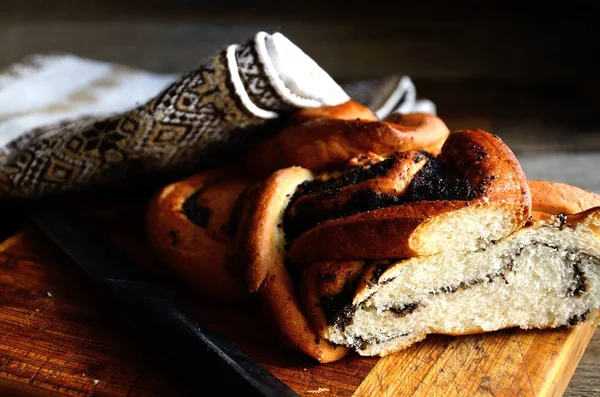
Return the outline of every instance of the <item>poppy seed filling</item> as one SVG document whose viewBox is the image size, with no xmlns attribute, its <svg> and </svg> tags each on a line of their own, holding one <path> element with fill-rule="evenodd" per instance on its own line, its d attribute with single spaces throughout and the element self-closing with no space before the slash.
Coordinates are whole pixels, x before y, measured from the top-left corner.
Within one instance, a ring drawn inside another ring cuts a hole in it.
<svg viewBox="0 0 600 397">
<path fill-rule="evenodd" d="M 565 259 L 565 264 L 570 270 L 574 285 L 565 291 L 565 296 L 578 298 L 589 290 L 588 281 L 582 270 L 582 263 L 587 261 L 600 265 L 600 259 L 591 256 L 583 253 L 559 248 L 553 245 L 536 241 L 531 241 L 532 246 L 540 245 L 556 251 L 562 251 L 569 254 Z M 508 285 L 507 275 L 514 270 L 515 262 L 527 246 L 522 246 L 504 259 L 505 265 L 496 271 L 477 278 L 452 285 L 443 286 L 430 291 L 428 295 L 451 294 L 468 289 L 480 284 L 497 282 L 500 280 Z M 364 310 L 367 306 L 367 302 L 362 302 L 357 305 L 351 304 L 354 295 L 345 293 L 335 296 L 335 305 L 327 306 L 327 312 L 323 309 L 329 324 L 343 331 L 347 327 L 352 324 L 354 313 L 359 309 Z M 383 309 L 398 317 L 402 317 L 412 314 L 422 306 L 420 299 L 411 302 L 403 303 Z M 394 278 L 380 280 L 382 274 L 376 274 L 369 282 L 372 286 L 386 284 L 394 280 Z M 570 318 L 568 324 L 573 325 L 585 320 L 588 312 Z M 381 343 L 385 341 L 373 340 L 370 343 Z"/>
<path fill-rule="evenodd" d="M 287 241 L 291 241 L 310 229 L 326 221 L 352 216 L 360 213 L 388 207 L 423 201 L 438 201 L 471 200 L 476 196 L 468 180 L 455 178 L 443 163 L 428 153 L 422 151 L 413 160 L 417 162 L 428 159 L 422 169 L 417 172 L 405 191 L 397 194 L 383 193 L 379 191 L 362 189 L 354 191 L 347 203 L 323 210 L 317 209 L 315 203 L 321 198 L 329 198 L 340 192 L 342 188 L 360 183 L 368 180 L 387 175 L 392 167 L 398 155 L 364 167 L 360 166 L 338 177 L 326 181 L 318 180 L 308 181 L 298 186 L 284 213 L 283 228 Z M 302 197 L 311 194 L 317 195 L 315 200 L 297 201 Z M 294 207 L 294 215 L 290 212 Z"/>
<path fill-rule="evenodd" d="M 185 200 L 182 206 L 182 213 L 193 223 L 197 226 L 203 228 L 207 227 L 212 213 L 211 209 L 203 206 L 198 205 L 197 201 L 201 194 L 203 193 L 207 186 L 204 186 L 195 192 Z"/>
</svg>

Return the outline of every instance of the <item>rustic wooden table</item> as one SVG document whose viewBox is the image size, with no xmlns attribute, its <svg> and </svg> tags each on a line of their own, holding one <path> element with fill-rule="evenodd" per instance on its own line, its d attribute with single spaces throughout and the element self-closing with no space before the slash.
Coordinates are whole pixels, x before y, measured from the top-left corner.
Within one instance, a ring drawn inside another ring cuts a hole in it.
<svg viewBox="0 0 600 397">
<path fill-rule="evenodd" d="M 159 1 L 135 2 L 104 0 L 89 1 L 85 8 L 67 0 L 56 1 L 51 8 L 41 1 L 24 3 L 15 0 L 6 2 L 0 15 L 0 67 L 32 53 L 47 52 L 63 52 L 130 65 L 158 72 L 182 72 L 194 67 L 203 57 L 229 43 L 244 40 L 258 30 L 282 31 L 341 81 L 379 77 L 392 73 L 405 73 L 415 80 L 419 96 L 431 99 L 437 104 L 440 115 L 451 128 L 476 127 L 491 131 L 502 137 L 517 154 L 529 178 L 566 182 L 600 193 L 600 124 L 596 118 L 600 104 L 596 62 L 598 28 L 590 22 L 592 13 L 580 12 L 576 16 L 567 10 L 560 9 L 562 29 L 557 29 L 554 23 L 534 23 L 528 18 L 491 12 L 474 16 L 470 10 L 451 10 L 405 9 L 403 14 L 365 12 L 364 19 L 358 19 L 355 11 L 343 19 L 337 10 L 322 14 L 310 14 L 310 24 L 304 11 L 317 7 L 317 2 L 310 3 L 297 13 L 250 15 L 245 14 L 225 16 L 216 8 L 217 14 L 207 14 L 199 7 L 182 0 L 169 2 L 169 8 L 164 8 Z M 564 395 L 568 397 L 600 395 L 600 332 L 595 333 Z M 3 225 L 5 235 L 20 224 L 18 219 L 7 219 Z"/>
</svg>

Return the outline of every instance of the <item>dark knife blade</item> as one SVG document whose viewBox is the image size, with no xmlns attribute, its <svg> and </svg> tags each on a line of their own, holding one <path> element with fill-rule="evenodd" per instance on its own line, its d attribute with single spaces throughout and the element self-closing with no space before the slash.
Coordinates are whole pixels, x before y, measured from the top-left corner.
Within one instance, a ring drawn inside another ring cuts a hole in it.
<svg viewBox="0 0 600 397">
<path fill-rule="evenodd" d="M 128 260 L 123 252 L 103 238 L 100 234 L 79 219 L 56 200 L 45 199 L 26 203 L 25 210 L 35 223 L 65 252 L 70 256 L 97 289 L 103 299 L 112 305 L 110 309 L 125 324 L 181 378 L 195 395 L 212 394 L 216 392 L 226 395 L 234 394 L 247 396 L 299 396 L 292 390 L 243 352 L 218 335 L 177 302 L 173 292 L 149 280 L 139 268 Z"/>
</svg>

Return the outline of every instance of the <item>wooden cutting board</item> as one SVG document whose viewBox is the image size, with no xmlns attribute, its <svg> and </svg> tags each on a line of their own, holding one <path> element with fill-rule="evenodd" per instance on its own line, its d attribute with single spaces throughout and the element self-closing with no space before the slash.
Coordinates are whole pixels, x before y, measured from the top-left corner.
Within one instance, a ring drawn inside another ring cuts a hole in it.
<svg viewBox="0 0 600 397">
<path fill-rule="evenodd" d="M 302 396 L 332 396 L 560 396 L 564 391 L 595 329 L 591 324 L 551 330 L 527 331 L 513 329 L 480 335 L 462 337 L 432 336 L 404 351 L 381 359 L 350 355 L 335 363 L 319 365 L 280 344 L 265 325 L 264 319 L 253 302 L 242 308 L 220 306 L 187 292 L 160 263 L 144 237 L 143 225 L 146 200 L 133 198 L 128 200 L 103 200 L 93 205 L 74 202 L 73 207 L 85 208 L 84 215 L 152 275 L 182 290 L 182 299 L 205 321 L 244 350 Z M 35 227 L 29 226 L 0 245 L 0 396 L 54 395 L 87 396 L 172 396 L 186 395 L 167 369 L 115 323 L 69 258 L 63 254 Z"/>
</svg>

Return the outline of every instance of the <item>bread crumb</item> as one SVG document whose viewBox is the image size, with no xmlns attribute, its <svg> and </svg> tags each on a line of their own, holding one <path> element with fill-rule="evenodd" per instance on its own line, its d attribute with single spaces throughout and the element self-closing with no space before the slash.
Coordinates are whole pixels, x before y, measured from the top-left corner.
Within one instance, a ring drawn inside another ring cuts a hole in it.
<svg viewBox="0 0 600 397">
<path fill-rule="evenodd" d="M 53 297 L 52 293 L 51 292 L 47 292 L 48 297 Z"/>
<path fill-rule="evenodd" d="M 330 389 L 328 388 L 322 388 L 320 387 L 316 390 L 307 390 L 307 393 L 314 394 L 316 394 L 330 391 Z"/>
<path fill-rule="evenodd" d="M 95 387 L 99 382 L 99 380 L 98 379 L 94 379 L 93 383 Z"/>
</svg>

